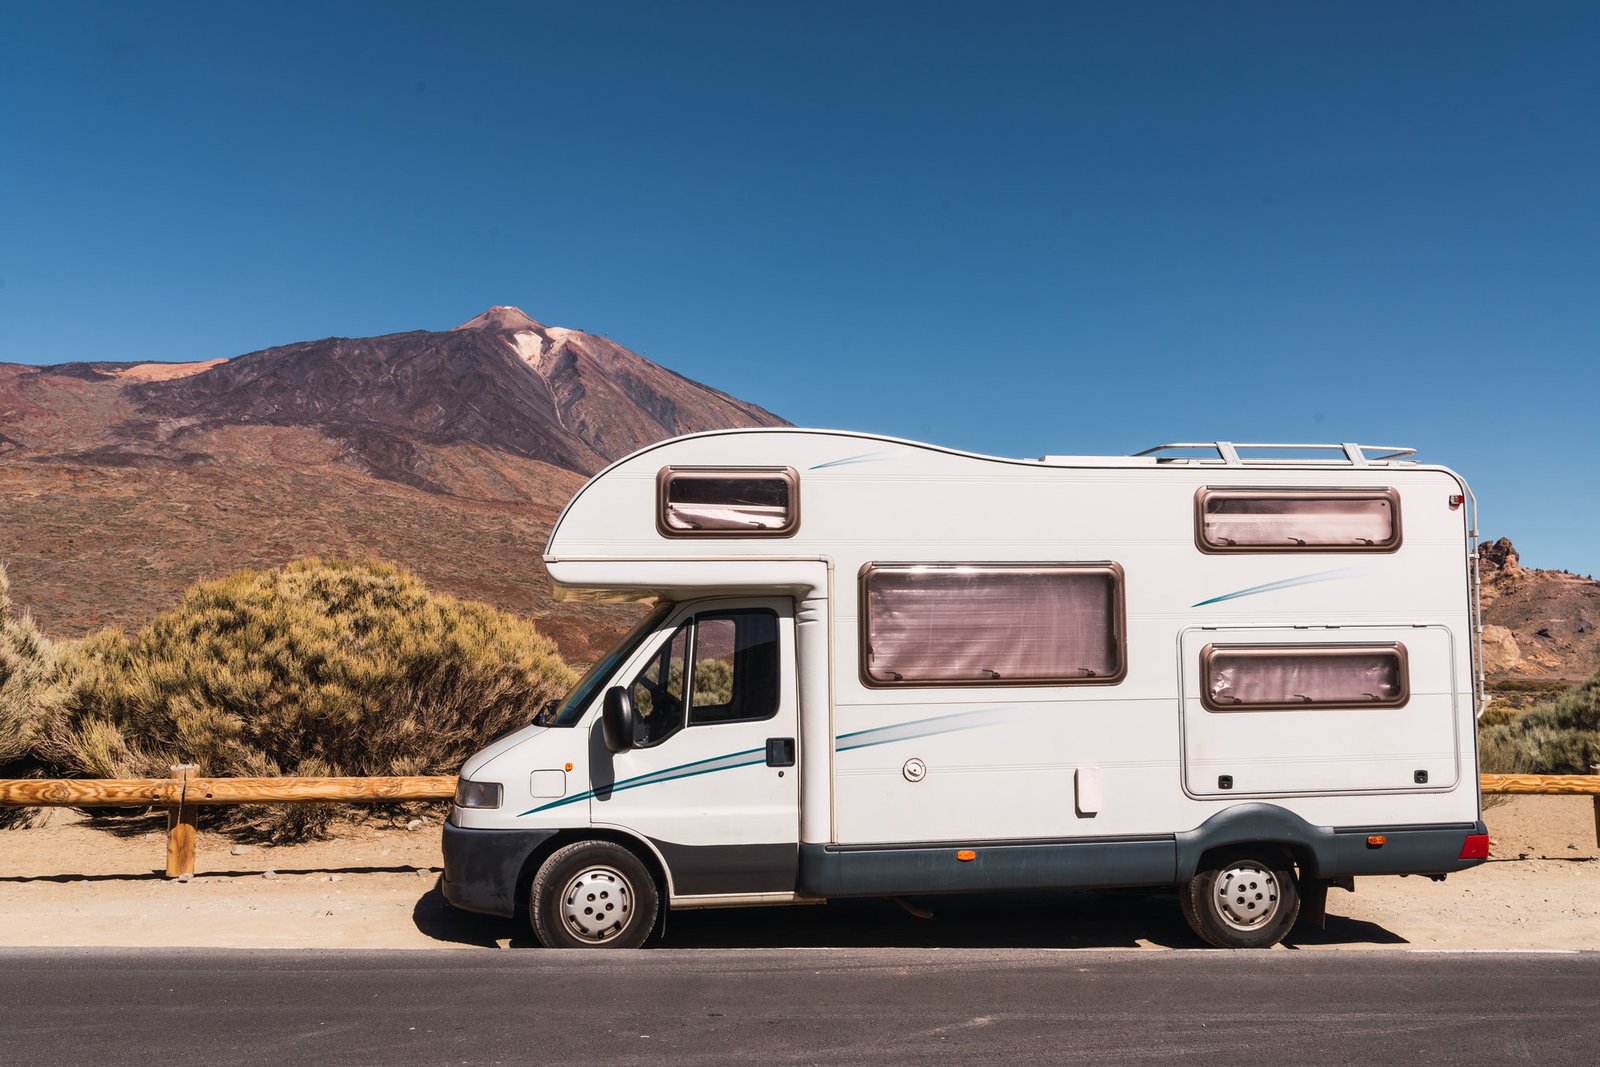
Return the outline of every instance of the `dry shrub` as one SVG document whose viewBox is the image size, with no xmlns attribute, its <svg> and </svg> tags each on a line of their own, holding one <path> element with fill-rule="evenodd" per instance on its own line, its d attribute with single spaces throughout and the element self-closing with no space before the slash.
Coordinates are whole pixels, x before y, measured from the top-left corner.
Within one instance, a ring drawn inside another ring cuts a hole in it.
<svg viewBox="0 0 1600 1067">
<path fill-rule="evenodd" d="M 1587 774 L 1593 764 L 1600 763 L 1600 672 L 1586 681 L 1553 698 L 1539 702 L 1509 721 L 1492 722 L 1481 725 L 1479 732 L 1480 763 L 1482 771 L 1491 773 Z"/>
<path fill-rule="evenodd" d="M 567 690 L 574 678 L 550 642 L 521 619 L 478 603 L 430 593 L 416 578 L 388 564 L 307 559 L 270 571 L 245 571 L 191 588 L 179 605 L 130 636 L 114 630 L 97 634 L 78 647 L 61 711 L 50 720 L 39 752 L 56 774 L 93 777 L 165 777 L 174 762 L 196 763 L 207 776 L 455 774 L 466 757 L 493 738 L 529 722 L 542 704 Z M 268 807 L 203 809 L 213 826 L 269 840 L 295 840 L 324 835 L 337 806 L 277 805 Z"/>
<path fill-rule="evenodd" d="M 15 613 L 9 594 L 9 579 L 4 566 L 0 563 L 0 778 L 22 777 L 34 770 L 31 758 L 58 673 L 58 649 L 37 628 L 26 613 Z M 0 808 L 0 827 L 26 824 L 31 813 L 28 809 Z"/>
</svg>

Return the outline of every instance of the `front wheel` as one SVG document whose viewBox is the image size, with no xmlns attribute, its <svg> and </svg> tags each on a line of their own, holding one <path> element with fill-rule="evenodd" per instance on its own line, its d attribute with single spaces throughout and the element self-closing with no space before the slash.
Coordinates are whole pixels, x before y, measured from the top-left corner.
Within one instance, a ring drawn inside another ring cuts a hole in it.
<svg viewBox="0 0 1600 1067">
<path fill-rule="evenodd" d="M 1292 864 L 1286 855 L 1271 848 L 1248 847 L 1221 853 L 1180 890 L 1183 915 L 1197 935 L 1212 946 L 1224 948 L 1266 948 L 1278 943 L 1293 928 L 1301 903 Z"/>
<path fill-rule="evenodd" d="M 536 938 L 545 948 L 636 948 L 643 945 L 654 929 L 660 897 L 654 880 L 642 862 L 627 849 L 606 841 L 583 841 L 556 850 L 541 866 L 533 880 L 529 900 L 529 917 Z"/>
</svg>

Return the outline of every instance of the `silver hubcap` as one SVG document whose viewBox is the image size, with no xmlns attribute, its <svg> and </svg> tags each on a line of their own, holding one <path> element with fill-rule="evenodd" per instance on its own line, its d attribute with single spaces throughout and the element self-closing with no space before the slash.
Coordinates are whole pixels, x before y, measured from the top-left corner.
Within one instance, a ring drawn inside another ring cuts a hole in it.
<svg viewBox="0 0 1600 1067">
<path fill-rule="evenodd" d="M 1219 872 L 1215 885 L 1217 913 L 1226 924 L 1238 930 L 1249 931 L 1259 927 L 1270 920 L 1278 910 L 1278 885 L 1273 874 L 1263 866 L 1247 861 L 1240 861 Z"/>
<path fill-rule="evenodd" d="M 569 880 L 562 894 L 562 917 L 569 931 L 576 937 L 590 943 L 599 944 L 616 938 L 626 925 L 633 909 L 633 895 L 630 885 L 620 872 L 608 866 L 595 866 L 584 869 Z"/>
</svg>

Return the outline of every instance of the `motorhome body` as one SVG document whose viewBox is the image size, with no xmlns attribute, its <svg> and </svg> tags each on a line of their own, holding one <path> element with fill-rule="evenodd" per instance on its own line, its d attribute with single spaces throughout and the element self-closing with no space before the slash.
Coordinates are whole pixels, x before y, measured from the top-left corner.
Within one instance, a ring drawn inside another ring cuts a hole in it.
<svg viewBox="0 0 1600 1067">
<path fill-rule="evenodd" d="M 1477 790 L 1474 549 L 1469 490 L 1454 472 L 1362 446 L 1167 446 L 1133 457 L 1003 460 L 858 433 L 766 429 L 698 434 L 650 446 L 612 465 L 580 489 L 554 527 L 544 560 L 560 596 L 654 601 L 656 609 L 559 705 L 469 760 L 445 833 L 445 895 L 460 907 L 511 916 L 523 904 L 545 944 L 638 944 L 651 933 L 659 900 L 677 908 L 858 896 L 1090 886 L 1180 885 L 1185 915 L 1205 940 L 1224 945 L 1272 944 L 1293 924 L 1301 897 L 1316 914 L 1327 886 L 1364 874 L 1445 874 L 1481 863 L 1486 847 Z"/>
</svg>

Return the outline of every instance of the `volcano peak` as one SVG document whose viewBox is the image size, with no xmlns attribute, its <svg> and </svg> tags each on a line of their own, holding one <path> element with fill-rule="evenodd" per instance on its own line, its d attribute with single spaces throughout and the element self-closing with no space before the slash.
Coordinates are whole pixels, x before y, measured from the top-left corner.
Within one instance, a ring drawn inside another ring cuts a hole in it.
<svg viewBox="0 0 1600 1067">
<path fill-rule="evenodd" d="M 544 329 L 543 325 L 532 318 L 517 307 L 496 305 L 479 315 L 455 327 L 452 332 L 477 329 L 505 332 L 518 332 Z"/>
</svg>

